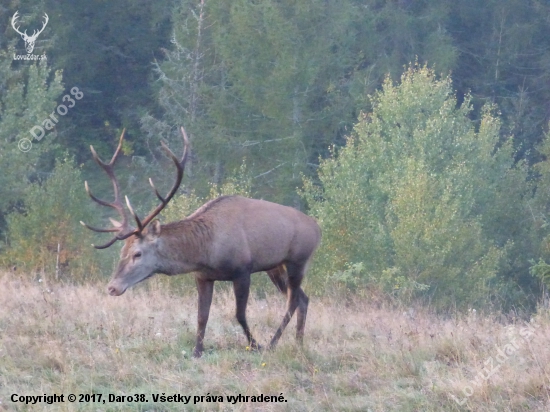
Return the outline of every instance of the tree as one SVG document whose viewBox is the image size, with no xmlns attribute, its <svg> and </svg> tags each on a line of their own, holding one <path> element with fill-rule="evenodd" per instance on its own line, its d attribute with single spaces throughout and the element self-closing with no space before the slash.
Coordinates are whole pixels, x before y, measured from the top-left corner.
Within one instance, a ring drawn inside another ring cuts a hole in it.
<svg viewBox="0 0 550 412">
<path fill-rule="evenodd" d="M 60 71 L 53 74 L 44 60 L 37 64 L 23 65 L 16 68 L 11 68 L 14 49 L 10 47 L 7 51 L 0 52 L 0 127 L 0 233 L 5 227 L 2 223 L 6 214 L 21 203 L 26 187 L 32 179 L 36 179 L 41 173 L 50 171 L 51 151 L 54 146 L 54 140 L 55 132 L 46 136 L 38 142 L 29 131 L 36 125 L 42 125 L 56 107 L 56 102 L 63 89 Z"/>
<path fill-rule="evenodd" d="M 22 274 L 45 273 L 50 277 L 55 273 L 59 276 L 70 273 L 72 278 L 85 275 L 89 279 L 89 275 L 99 272 L 100 268 L 109 265 L 101 264 L 108 261 L 104 255 L 99 259 L 98 252 L 91 247 L 93 236 L 91 232 L 79 224 L 79 220 L 95 221 L 97 214 L 84 190 L 79 168 L 75 168 L 73 161 L 66 158 L 57 162 L 52 174 L 47 178 L 33 183 L 26 187 L 23 198 L 24 207 L 19 211 L 15 211 L 7 215 L 9 248 L 1 257 L 4 265 L 16 265 Z"/>
<path fill-rule="evenodd" d="M 321 163 L 319 170 L 320 188 L 310 180 L 305 181 L 304 196 L 323 229 L 323 242 L 319 252 L 318 265 L 327 275 L 340 274 L 345 265 L 362 263 L 364 284 L 372 284 L 389 292 L 410 296 L 427 285 L 429 289 L 421 294 L 440 307 L 488 304 L 498 293 L 497 284 L 511 282 L 518 263 L 513 261 L 521 253 L 529 253 L 522 241 L 529 236 L 529 229 L 517 216 L 525 215 L 530 194 L 525 166 L 514 164 L 512 138 L 501 141 L 499 119 L 490 107 L 486 108 L 479 128 L 470 120 L 471 106 L 469 97 L 459 106 L 452 91 L 450 78 L 437 79 L 433 71 L 425 67 L 410 66 L 396 86 L 388 77 L 381 91 L 372 97 L 373 112 L 361 116 L 345 146 Z M 527 271 L 527 259 L 524 255 L 523 269 Z"/>
<path fill-rule="evenodd" d="M 448 20 L 446 27 L 459 54 L 453 73 L 456 88 L 462 93 L 470 92 L 477 108 L 488 102 L 496 103 L 502 112 L 503 134 L 514 133 L 518 151 L 517 156 L 526 158 L 531 162 L 539 161 L 535 147 L 543 139 L 543 129 L 550 119 L 550 115 L 545 105 L 550 95 L 548 62 L 550 58 L 550 44 L 547 32 L 550 7 L 547 2 L 536 0 L 531 1 L 513 0 L 500 1 L 490 0 L 457 0 L 449 3 L 450 13 L 454 18 Z"/>
<path fill-rule="evenodd" d="M 48 57 L 55 70 L 63 70 L 65 83 L 69 89 L 76 86 L 84 92 L 84 97 L 59 126 L 58 142 L 80 162 L 89 161 L 88 148 L 91 143 L 97 148 L 112 148 L 117 139 L 109 140 L 118 127 L 126 127 L 130 136 L 136 136 L 132 150 L 139 155 L 146 154 L 145 140 L 139 138 L 139 119 L 144 111 L 155 106 L 150 97 L 152 93 L 150 79 L 152 66 L 151 62 L 162 55 L 160 47 L 167 38 L 170 31 L 169 17 L 174 1 L 166 0 L 152 2 L 144 0 L 125 0 L 114 2 L 103 1 L 95 2 L 79 0 L 71 1 L 41 0 L 41 6 L 37 14 L 48 13 L 51 18 L 43 38 L 49 41 Z M 22 14 L 32 6 L 21 7 Z M 39 9 L 33 4 L 33 10 Z"/>
<path fill-rule="evenodd" d="M 151 135 L 168 136 L 174 125 L 184 121 L 194 133 L 195 166 L 209 181 L 220 182 L 224 175 L 238 168 L 245 157 L 253 180 L 255 193 L 289 203 L 295 203 L 294 188 L 299 186 L 301 173 L 311 174 L 320 155 L 326 155 L 329 144 L 341 141 L 341 137 L 352 124 L 365 100 L 365 92 L 373 92 L 382 76 L 389 71 L 395 72 L 424 51 L 439 62 L 441 71 L 452 67 L 454 55 L 449 36 L 442 30 L 438 30 L 438 23 L 445 15 L 445 8 L 416 7 L 412 10 L 373 1 L 366 6 L 355 1 L 333 2 L 310 0 L 304 2 L 263 0 L 258 2 L 207 0 L 195 6 L 190 1 L 182 1 L 174 16 L 173 49 L 166 52 L 166 60 L 155 66 L 160 85 L 159 100 L 165 115 L 159 119 L 149 115 L 143 118 L 144 129 Z M 409 40 L 398 48 L 402 38 Z M 386 50 L 395 53 L 387 58 Z"/>
</svg>

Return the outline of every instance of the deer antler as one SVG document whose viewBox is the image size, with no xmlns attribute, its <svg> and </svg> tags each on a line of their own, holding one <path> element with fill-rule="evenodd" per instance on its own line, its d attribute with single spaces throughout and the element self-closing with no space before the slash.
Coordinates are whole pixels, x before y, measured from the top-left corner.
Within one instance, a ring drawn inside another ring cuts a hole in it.
<svg viewBox="0 0 550 412">
<path fill-rule="evenodd" d="M 11 22 L 13 28 L 16 32 L 22 36 L 27 36 L 26 33 L 26 29 L 24 33 L 22 33 L 19 29 L 20 26 L 16 27 L 15 25 L 18 18 L 19 18 L 18 11 L 16 11 L 16 12 L 13 16 Z"/>
<path fill-rule="evenodd" d="M 91 145 L 90 147 L 94 160 L 103 168 L 109 177 L 113 185 L 115 197 L 114 202 L 106 202 L 94 196 L 89 189 L 88 183 L 85 182 L 86 193 L 96 202 L 101 205 L 110 207 L 116 210 L 122 218 L 122 223 L 112 228 L 104 229 L 95 228 L 88 225 L 81 221 L 80 223 L 89 229 L 100 233 L 111 232 L 118 232 L 116 236 L 104 245 L 94 247 L 98 249 L 103 249 L 109 247 L 118 240 L 123 240 L 135 234 L 140 235 L 145 227 L 161 212 L 178 190 L 182 180 L 186 161 L 188 156 L 188 152 L 189 140 L 183 127 L 181 127 L 181 131 L 184 142 L 184 151 L 181 161 L 177 158 L 164 142 L 160 142 L 162 146 L 173 161 L 177 169 L 177 174 L 176 181 L 166 197 L 162 197 L 154 185 L 150 177 L 149 181 L 161 202 L 142 222 L 134 211 L 127 196 L 125 196 L 126 205 L 136 222 L 137 228 L 131 227 L 128 222 L 128 218 L 121 200 L 119 184 L 114 174 L 113 166 L 121 149 L 125 130 L 122 133 L 116 150 L 110 162 L 106 163 L 101 160 Z"/>
<path fill-rule="evenodd" d="M 48 14 L 44 13 L 44 20 L 42 28 L 38 31 L 34 30 L 32 35 L 31 38 L 36 38 L 45 28 L 49 20 Z"/>
<path fill-rule="evenodd" d="M 40 33 L 44 30 L 49 20 L 47 13 L 44 13 L 44 20 L 42 28 L 39 30 L 34 30 L 32 35 L 30 36 L 27 35 L 27 31 L 21 32 L 19 29 L 20 26 L 16 27 L 15 25 L 18 18 L 19 18 L 18 11 L 16 11 L 16 12 L 13 16 L 11 22 L 13 29 L 25 39 L 33 39 L 37 38 Z"/>
<path fill-rule="evenodd" d="M 32 35 L 28 37 L 26 30 L 22 33 L 19 29 L 19 26 L 16 27 L 16 22 L 19 17 L 17 10 L 13 16 L 11 21 L 13 29 L 19 34 L 25 42 L 25 46 L 28 53 L 32 53 L 34 49 L 36 40 L 38 36 L 45 28 L 49 20 L 48 14 L 44 13 L 44 20 L 42 28 L 39 30 L 34 30 Z"/>
<path fill-rule="evenodd" d="M 118 212 L 122 219 L 122 222 L 120 226 L 106 229 L 102 228 L 96 228 L 88 225 L 81 221 L 81 224 L 91 230 L 102 233 L 109 232 L 118 232 L 119 234 L 106 244 L 98 246 L 94 245 L 95 248 L 102 249 L 109 247 L 117 240 L 122 240 L 136 233 L 136 229 L 130 227 L 128 223 L 128 219 L 121 200 L 120 193 L 120 188 L 117 180 L 114 174 L 113 167 L 119 154 L 121 149 L 125 131 L 125 128 L 120 137 L 118 146 L 110 162 L 108 163 L 103 162 L 99 157 L 93 146 L 90 146 L 93 158 L 98 164 L 107 174 L 112 183 L 114 191 L 115 199 L 113 202 L 108 202 L 95 197 L 90 191 L 87 180 L 85 183 L 85 188 L 88 195 L 96 202 L 101 205 L 113 208 Z"/>
<path fill-rule="evenodd" d="M 189 141 L 185 130 L 182 126 L 180 129 L 184 143 L 184 152 L 181 159 L 179 161 L 177 158 L 164 142 L 161 141 L 161 145 L 171 159 L 174 163 L 177 169 L 177 175 L 175 183 L 167 195 L 163 198 L 156 188 L 151 178 L 149 178 L 149 182 L 157 197 L 162 202 L 140 223 L 139 219 L 132 209 L 128 198 L 126 198 L 128 207 L 135 219 L 138 226 L 146 227 L 165 207 L 177 191 L 182 180 L 186 161 L 187 162 Z"/>
</svg>

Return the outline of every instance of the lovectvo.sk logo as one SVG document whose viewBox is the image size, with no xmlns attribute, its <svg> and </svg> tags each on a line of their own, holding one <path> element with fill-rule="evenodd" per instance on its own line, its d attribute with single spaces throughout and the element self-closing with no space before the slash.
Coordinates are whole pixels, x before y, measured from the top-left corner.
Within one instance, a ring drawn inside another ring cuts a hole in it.
<svg viewBox="0 0 550 412">
<path fill-rule="evenodd" d="M 19 17 L 17 10 L 11 20 L 12 27 L 21 37 L 24 41 L 26 50 L 28 54 L 26 55 L 18 55 L 14 54 L 14 60 L 39 60 L 46 59 L 46 55 L 36 55 L 32 54 L 35 46 L 35 43 L 38 37 L 43 31 L 48 23 L 49 19 L 48 15 L 44 12 L 43 20 L 43 24 L 41 30 L 34 30 L 32 35 L 28 35 L 26 30 L 23 32 L 20 31 L 20 26 L 17 21 Z"/>
</svg>

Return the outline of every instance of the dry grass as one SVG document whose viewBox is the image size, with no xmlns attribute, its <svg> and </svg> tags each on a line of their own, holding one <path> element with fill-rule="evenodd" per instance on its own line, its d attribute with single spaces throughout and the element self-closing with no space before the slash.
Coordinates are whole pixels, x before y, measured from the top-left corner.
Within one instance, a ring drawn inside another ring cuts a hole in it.
<svg viewBox="0 0 550 412">
<path fill-rule="evenodd" d="M 196 307 L 195 295 L 177 296 L 168 292 L 154 279 L 116 299 L 105 294 L 104 286 L 54 286 L 13 279 L 12 275 L 2 274 L 0 280 L 0 410 L 128 410 L 159 411 L 169 410 L 308 411 L 548 411 L 550 404 L 550 315 L 542 313 L 532 318 L 538 327 L 530 331 L 521 320 L 504 322 L 474 314 L 448 319 L 413 310 L 401 311 L 379 308 L 360 300 L 345 304 L 333 299 L 311 299 L 304 350 L 294 345 L 294 321 L 289 326 L 276 351 L 261 353 L 247 352 L 244 336 L 234 318 L 234 301 L 229 291 L 216 291 L 207 332 L 205 356 L 199 360 L 190 359 L 194 339 Z M 54 405 L 40 404 L 31 407 L 9 401 L 12 393 L 23 395 L 101 393 L 104 398 L 110 393 L 119 395 L 146 394 L 149 403 L 67 403 Z M 248 311 L 249 323 L 260 342 L 267 343 L 283 315 L 284 299 L 274 294 L 264 299 L 251 298 Z M 152 393 L 224 396 L 223 403 L 201 403 L 188 405 L 152 402 Z M 287 403 L 239 403 L 232 405 L 225 401 L 226 395 L 275 395 L 284 394 Z M 497 370 L 488 380 L 479 376 L 491 357 Z M 450 396 L 466 400 L 461 407 Z"/>
</svg>

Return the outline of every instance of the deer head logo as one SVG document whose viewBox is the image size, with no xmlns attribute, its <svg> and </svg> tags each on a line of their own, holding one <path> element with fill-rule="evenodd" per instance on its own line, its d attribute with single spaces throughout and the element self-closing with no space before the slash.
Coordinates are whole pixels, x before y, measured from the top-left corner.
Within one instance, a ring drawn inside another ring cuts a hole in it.
<svg viewBox="0 0 550 412">
<path fill-rule="evenodd" d="M 44 20 L 42 28 L 39 30 L 34 30 L 31 36 L 27 35 L 26 29 L 24 32 L 19 31 L 19 26 L 16 27 L 18 17 L 19 19 L 18 10 L 12 17 L 11 23 L 14 30 L 21 36 L 25 43 L 25 47 L 28 54 L 31 54 L 33 51 L 35 46 L 35 42 L 37 38 L 44 29 L 48 23 L 49 19 L 48 15 L 44 12 Z"/>
</svg>

